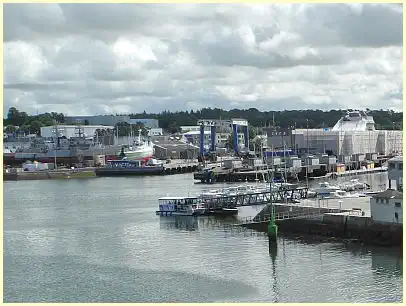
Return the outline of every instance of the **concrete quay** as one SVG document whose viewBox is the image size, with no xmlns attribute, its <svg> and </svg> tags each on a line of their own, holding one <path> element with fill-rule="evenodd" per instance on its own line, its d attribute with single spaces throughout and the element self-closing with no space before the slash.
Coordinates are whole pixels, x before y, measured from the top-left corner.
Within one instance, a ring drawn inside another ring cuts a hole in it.
<svg viewBox="0 0 406 306">
<path fill-rule="evenodd" d="M 87 168 L 64 169 L 31 171 L 22 171 L 22 169 L 9 169 L 3 172 L 3 180 L 6 181 L 31 180 L 61 179 L 90 178 L 96 178 L 97 169 L 104 169 L 102 168 L 89 167 Z M 163 165 L 161 171 L 155 171 L 153 175 L 169 175 L 183 173 L 193 172 L 198 169 L 199 163 L 195 162 L 186 162 L 183 160 L 173 160 L 169 163 Z M 109 169 L 110 171 L 109 175 L 121 175 L 125 176 L 140 175 L 150 175 L 147 171 L 144 172 L 140 171 L 136 173 L 132 173 L 123 169 Z"/>
<path fill-rule="evenodd" d="M 276 220 L 279 229 L 282 234 L 304 235 L 322 239 L 326 237 L 365 244 L 376 245 L 401 247 L 403 236 L 403 224 L 383 223 L 374 222 L 370 216 L 369 203 L 369 198 L 343 198 L 339 204 L 339 200 L 329 200 L 329 204 L 325 202 L 318 205 L 317 201 L 304 200 L 299 204 L 275 204 L 275 209 L 276 213 L 287 212 L 294 212 L 307 211 L 312 208 L 314 210 L 313 215 L 305 218 L 288 218 L 280 220 Z M 270 205 L 268 205 L 252 220 L 248 222 L 244 222 L 241 226 L 263 232 L 267 231 L 268 222 L 266 217 L 270 214 Z M 331 213 L 327 210 L 337 209 L 338 208 L 343 211 Z"/>
<path fill-rule="evenodd" d="M 61 179 L 69 179 L 88 178 L 92 178 L 96 177 L 94 168 L 79 168 L 75 169 L 68 169 L 33 171 L 17 171 L 3 172 L 3 180 L 6 181 L 31 180 Z"/>
</svg>

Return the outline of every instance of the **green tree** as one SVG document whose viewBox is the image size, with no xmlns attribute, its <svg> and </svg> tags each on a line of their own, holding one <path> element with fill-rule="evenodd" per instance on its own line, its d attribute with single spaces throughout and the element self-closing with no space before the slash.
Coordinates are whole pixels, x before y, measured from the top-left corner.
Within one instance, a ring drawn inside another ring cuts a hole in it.
<svg viewBox="0 0 406 306">
<path fill-rule="evenodd" d="M 41 128 L 43 125 L 39 120 L 35 120 L 31 122 L 30 127 L 29 129 L 31 133 L 39 135 L 41 130 Z"/>
<path fill-rule="evenodd" d="M 7 125 L 5 129 L 5 132 L 8 133 L 15 133 L 17 129 L 16 128 L 14 125 Z"/>
</svg>

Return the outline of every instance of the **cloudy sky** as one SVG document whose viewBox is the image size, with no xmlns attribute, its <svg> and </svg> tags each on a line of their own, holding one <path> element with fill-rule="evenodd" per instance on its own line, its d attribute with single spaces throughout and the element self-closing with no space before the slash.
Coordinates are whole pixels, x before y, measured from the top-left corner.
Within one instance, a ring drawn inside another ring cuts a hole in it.
<svg viewBox="0 0 406 306">
<path fill-rule="evenodd" d="M 4 4 L 4 112 L 12 105 L 31 114 L 54 111 L 72 115 L 83 115 L 132 112 L 197 109 L 204 107 L 218 107 L 226 109 L 255 107 L 261 110 L 361 108 L 402 110 L 402 9 L 401 5 L 349 4 L 276 5 L 192 4 Z"/>
</svg>

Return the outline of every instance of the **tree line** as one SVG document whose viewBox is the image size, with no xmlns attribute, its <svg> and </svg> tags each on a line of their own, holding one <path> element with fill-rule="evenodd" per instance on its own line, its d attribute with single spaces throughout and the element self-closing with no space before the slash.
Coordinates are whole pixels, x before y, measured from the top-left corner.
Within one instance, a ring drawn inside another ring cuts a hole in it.
<svg viewBox="0 0 406 306">
<path fill-rule="evenodd" d="M 178 131 L 180 126 L 195 125 L 199 119 L 223 119 L 242 118 L 248 120 L 250 126 L 259 127 L 272 126 L 274 125 L 283 128 L 288 128 L 293 126 L 297 128 L 316 128 L 333 127 L 338 120 L 345 114 L 347 110 L 332 110 L 328 111 L 316 110 L 296 110 L 274 111 L 259 111 L 257 108 L 225 110 L 217 108 L 205 108 L 195 111 L 184 111 L 176 112 L 164 111 L 158 114 L 152 113 L 149 114 L 145 112 L 136 114 L 130 114 L 131 118 L 147 118 L 158 119 L 160 127 L 170 132 L 174 132 Z M 395 129 L 399 130 L 403 129 L 403 113 L 390 110 L 366 110 L 369 115 L 374 117 L 376 129 L 386 129 L 390 130 Z"/>
<path fill-rule="evenodd" d="M 172 112 L 166 110 L 160 113 L 134 113 L 129 115 L 132 119 L 143 118 L 150 118 L 159 120 L 159 126 L 168 132 L 173 133 L 179 132 L 181 126 L 196 125 L 198 120 L 203 119 L 222 119 L 243 118 L 247 120 L 252 127 L 278 126 L 282 128 L 296 127 L 297 128 L 315 128 L 332 127 L 342 116 L 346 114 L 346 110 L 332 110 L 328 111 L 316 110 L 296 110 L 274 111 L 260 111 L 256 108 L 224 110 L 217 108 L 203 108 L 199 110 Z M 17 110 L 14 106 L 8 109 L 7 118 L 3 120 L 5 131 L 10 133 L 15 132 L 17 126 L 23 133 L 39 134 L 41 126 L 48 126 L 56 124 L 66 124 L 64 114 L 54 112 L 35 115 L 30 116 L 25 112 Z M 399 130 L 403 130 L 403 113 L 390 110 L 367 110 L 368 114 L 374 117 L 376 129 Z M 114 130 L 118 128 L 119 136 L 128 136 L 131 130 L 135 132 L 141 128 L 144 135 L 147 132 L 142 125 L 132 127 L 127 123 L 118 123 Z"/>
</svg>

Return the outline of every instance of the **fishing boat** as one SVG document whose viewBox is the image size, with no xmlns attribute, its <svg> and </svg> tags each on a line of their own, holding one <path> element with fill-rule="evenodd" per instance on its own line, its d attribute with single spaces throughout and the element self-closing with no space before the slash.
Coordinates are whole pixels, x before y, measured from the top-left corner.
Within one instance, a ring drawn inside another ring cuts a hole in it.
<svg viewBox="0 0 406 306">
<path fill-rule="evenodd" d="M 155 214 L 162 216 L 193 216 L 202 215 L 206 212 L 206 207 L 203 201 L 197 197 L 192 197 L 186 196 L 188 197 L 163 197 L 158 199 L 159 205 L 159 209 Z"/>
<path fill-rule="evenodd" d="M 321 182 L 320 184 L 319 182 L 319 187 L 308 191 L 307 196 L 308 198 L 317 197 L 329 197 L 336 193 L 338 190 L 338 192 L 342 191 L 344 192 L 346 191 L 341 190 L 340 187 L 333 185 L 331 185 L 327 182 Z"/>
<path fill-rule="evenodd" d="M 123 158 L 123 159 L 132 160 L 142 160 L 146 161 L 153 157 L 154 151 L 153 143 L 150 140 L 144 141 L 141 138 L 141 131 L 140 129 L 137 141 L 133 141 L 133 145 L 129 146 L 123 146 L 121 151 L 117 154 Z"/>
</svg>

